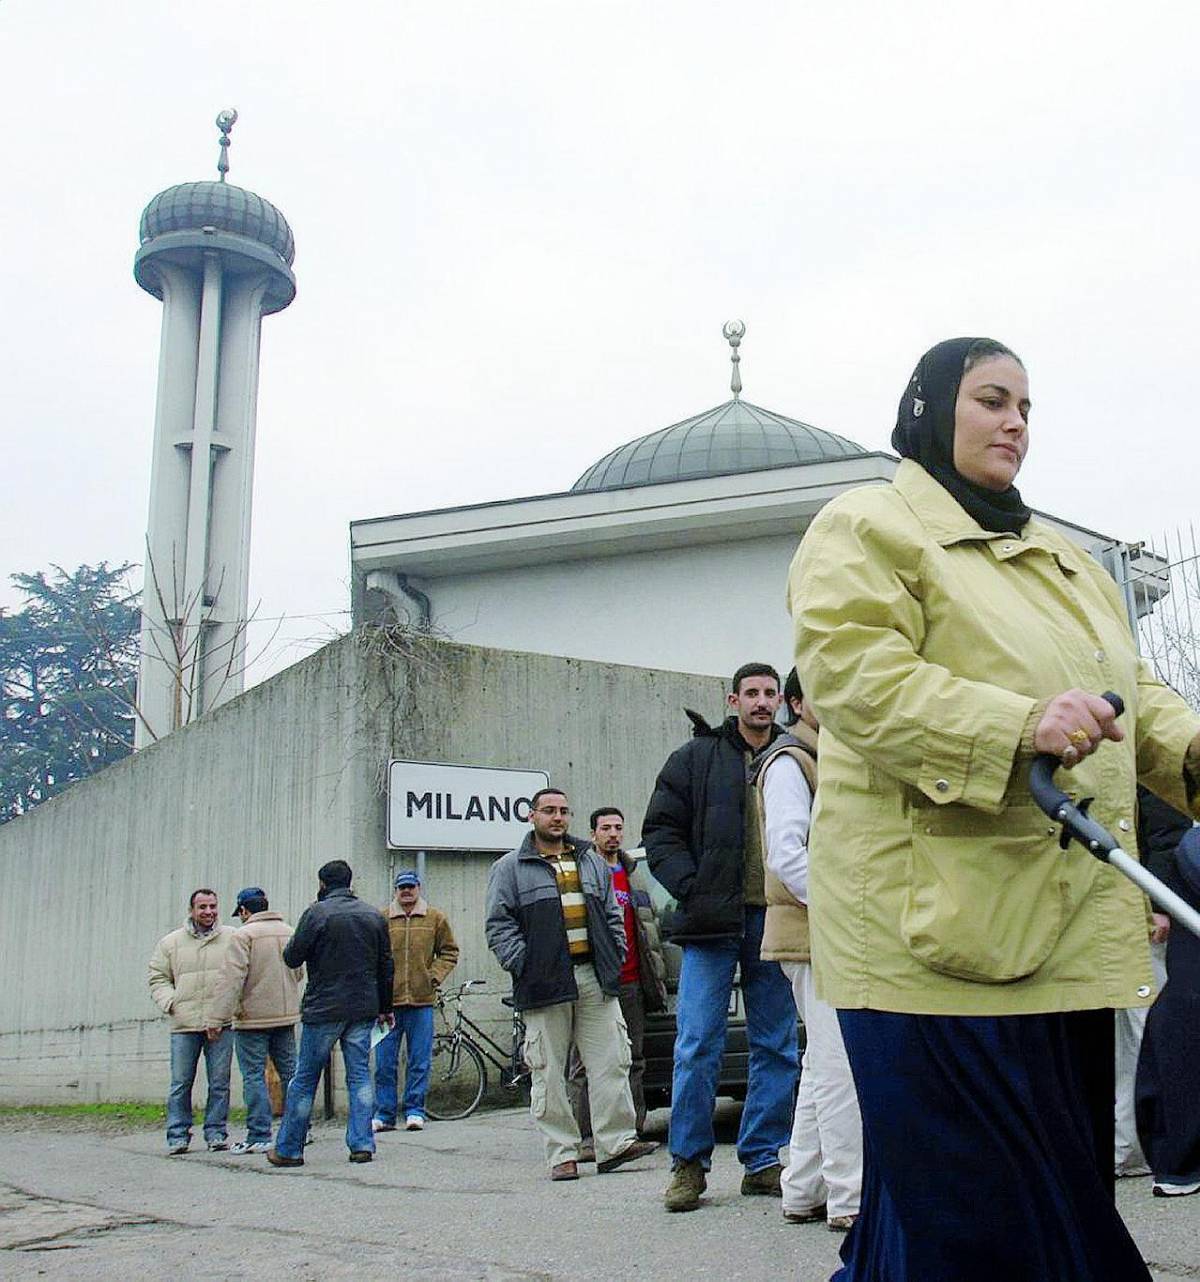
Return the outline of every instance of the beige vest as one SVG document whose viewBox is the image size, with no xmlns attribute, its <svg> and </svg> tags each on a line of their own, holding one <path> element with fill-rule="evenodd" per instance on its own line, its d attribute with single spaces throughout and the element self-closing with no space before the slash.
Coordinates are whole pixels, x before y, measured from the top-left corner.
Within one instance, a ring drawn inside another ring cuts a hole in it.
<svg viewBox="0 0 1200 1282">
<path fill-rule="evenodd" d="M 795 899 L 769 869 L 765 866 L 765 884 L 767 904 L 763 938 L 760 955 L 763 960 L 790 961 L 809 961 L 811 957 L 807 907 Z M 778 756 L 786 753 L 797 761 L 814 796 L 817 785 L 817 765 L 815 757 L 800 747 L 785 744 L 769 752 L 756 774 L 755 793 L 761 828 L 765 834 L 765 824 L 762 785 L 766 771 Z M 816 751 L 817 734 L 802 722 L 797 722 L 788 732 Z"/>
</svg>

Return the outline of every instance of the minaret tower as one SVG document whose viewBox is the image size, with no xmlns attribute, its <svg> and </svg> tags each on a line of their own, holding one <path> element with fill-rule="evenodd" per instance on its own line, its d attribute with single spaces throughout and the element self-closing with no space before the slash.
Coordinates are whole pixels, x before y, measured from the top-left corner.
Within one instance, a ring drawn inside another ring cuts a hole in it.
<svg viewBox="0 0 1200 1282">
<path fill-rule="evenodd" d="M 163 309 L 146 554 L 136 745 L 141 748 L 242 692 L 249 596 L 249 554 L 261 319 L 288 306 L 295 294 L 293 233 L 281 212 L 257 195 L 226 182 L 230 133 L 238 113 L 227 109 L 216 118 L 220 134 L 219 180 L 177 184 L 154 197 L 142 213 L 134 272 L 136 283 L 163 303 Z"/>
</svg>

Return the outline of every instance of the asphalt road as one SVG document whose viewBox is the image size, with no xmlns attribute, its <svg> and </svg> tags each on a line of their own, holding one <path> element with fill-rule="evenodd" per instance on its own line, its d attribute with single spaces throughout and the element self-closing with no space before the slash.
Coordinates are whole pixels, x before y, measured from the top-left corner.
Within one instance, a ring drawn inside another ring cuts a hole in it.
<svg viewBox="0 0 1200 1282">
<path fill-rule="evenodd" d="M 276 1171 L 260 1156 L 238 1158 L 204 1151 L 202 1144 L 185 1157 L 167 1158 L 159 1132 L 112 1134 L 8 1123 L 0 1133 L 0 1278 L 286 1278 L 290 1282 L 341 1277 L 429 1280 L 504 1279 L 762 1279 L 813 1282 L 830 1277 L 841 1239 L 821 1225 L 787 1226 L 774 1199 L 740 1197 L 740 1169 L 728 1141 L 719 1146 L 706 1200 L 698 1213 L 669 1216 L 660 1205 L 669 1165 L 665 1151 L 604 1177 L 588 1166 L 578 1183 L 550 1184 L 543 1168 L 540 1141 L 526 1112 L 510 1110 L 379 1137 L 379 1155 L 370 1165 L 350 1165 L 339 1127 L 320 1126 L 303 1169 Z M 1172 1201 L 1151 1199 L 1149 1179 L 1121 1181 L 1118 1203 L 1159 1282 L 1200 1278 L 1200 1196 Z M 721 1135 L 729 1141 L 732 1113 L 727 1113 Z"/>
</svg>

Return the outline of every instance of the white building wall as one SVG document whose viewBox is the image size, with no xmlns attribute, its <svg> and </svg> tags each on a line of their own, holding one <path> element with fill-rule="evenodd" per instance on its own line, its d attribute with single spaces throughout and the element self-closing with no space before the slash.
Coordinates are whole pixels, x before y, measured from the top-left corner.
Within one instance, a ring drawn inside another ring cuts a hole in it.
<svg viewBox="0 0 1200 1282">
<path fill-rule="evenodd" d="M 745 661 L 762 660 L 776 665 L 783 676 L 792 663 L 792 626 L 785 602 L 787 572 L 802 530 L 795 534 L 520 567 L 431 580 L 412 579 L 431 599 L 433 628 L 458 641 L 478 645 L 728 676 Z"/>
<path fill-rule="evenodd" d="M 570 793 L 578 828 L 595 805 L 618 804 L 636 835 L 659 766 L 688 733 L 683 705 L 721 716 L 723 682 L 674 673 L 479 649 L 369 630 L 338 642 L 160 742 L 0 828 L 0 932 L 7 971 L 0 995 L 0 1102 L 163 1098 L 169 1080 L 168 1024 L 149 1000 L 145 970 L 156 939 L 183 922 L 190 890 L 211 885 L 219 895 L 224 922 L 240 887 L 257 883 L 293 923 L 315 894 L 315 871 L 327 859 L 344 856 L 355 869 L 355 889 L 371 903 L 388 901 L 391 869 L 411 857 L 385 850 L 383 780 L 388 756 L 495 766 L 543 768 Z M 499 999 L 509 987 L 483 941 L 483 899 L 490 852 L 428 856 L 426 890 L 431 901 L 448 912 L 462 948 L 458 979 L 486 977 L 491 991 L 471 1008 L 504 1042 L 509 1018 Z"/>
</svg>

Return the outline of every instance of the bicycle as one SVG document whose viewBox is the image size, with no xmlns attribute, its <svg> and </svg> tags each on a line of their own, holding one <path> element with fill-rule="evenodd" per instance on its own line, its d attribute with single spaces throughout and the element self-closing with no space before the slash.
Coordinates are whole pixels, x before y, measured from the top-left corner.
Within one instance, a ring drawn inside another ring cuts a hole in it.
<svg viewBox="0 0 1200 1282">
<path fill-rule="evenodd" d="M 485 979 L 470 980 L 448 994 L 438 993 L 436 1004 L 447 1031 L 439 1033 L 434 1038 L 425 1112 L 434 1120 L 461 1120 L 471 1115 L 479 1105 L 487 1086 L 487 1061 L 498 1069 L 502 1086 L 515 1090 L 528 1083 L 530 1071 L 523 1059 L 525 1028 L 520 1012 L 513 1008 L 511 1049 L 506 1049 L 466 1015 L 463 1009 L 463 999 L 467 993 L 486 984 Z M 504 1004 L 512 1006 L 511 998 L 503 998 Z"/>
</svg>

